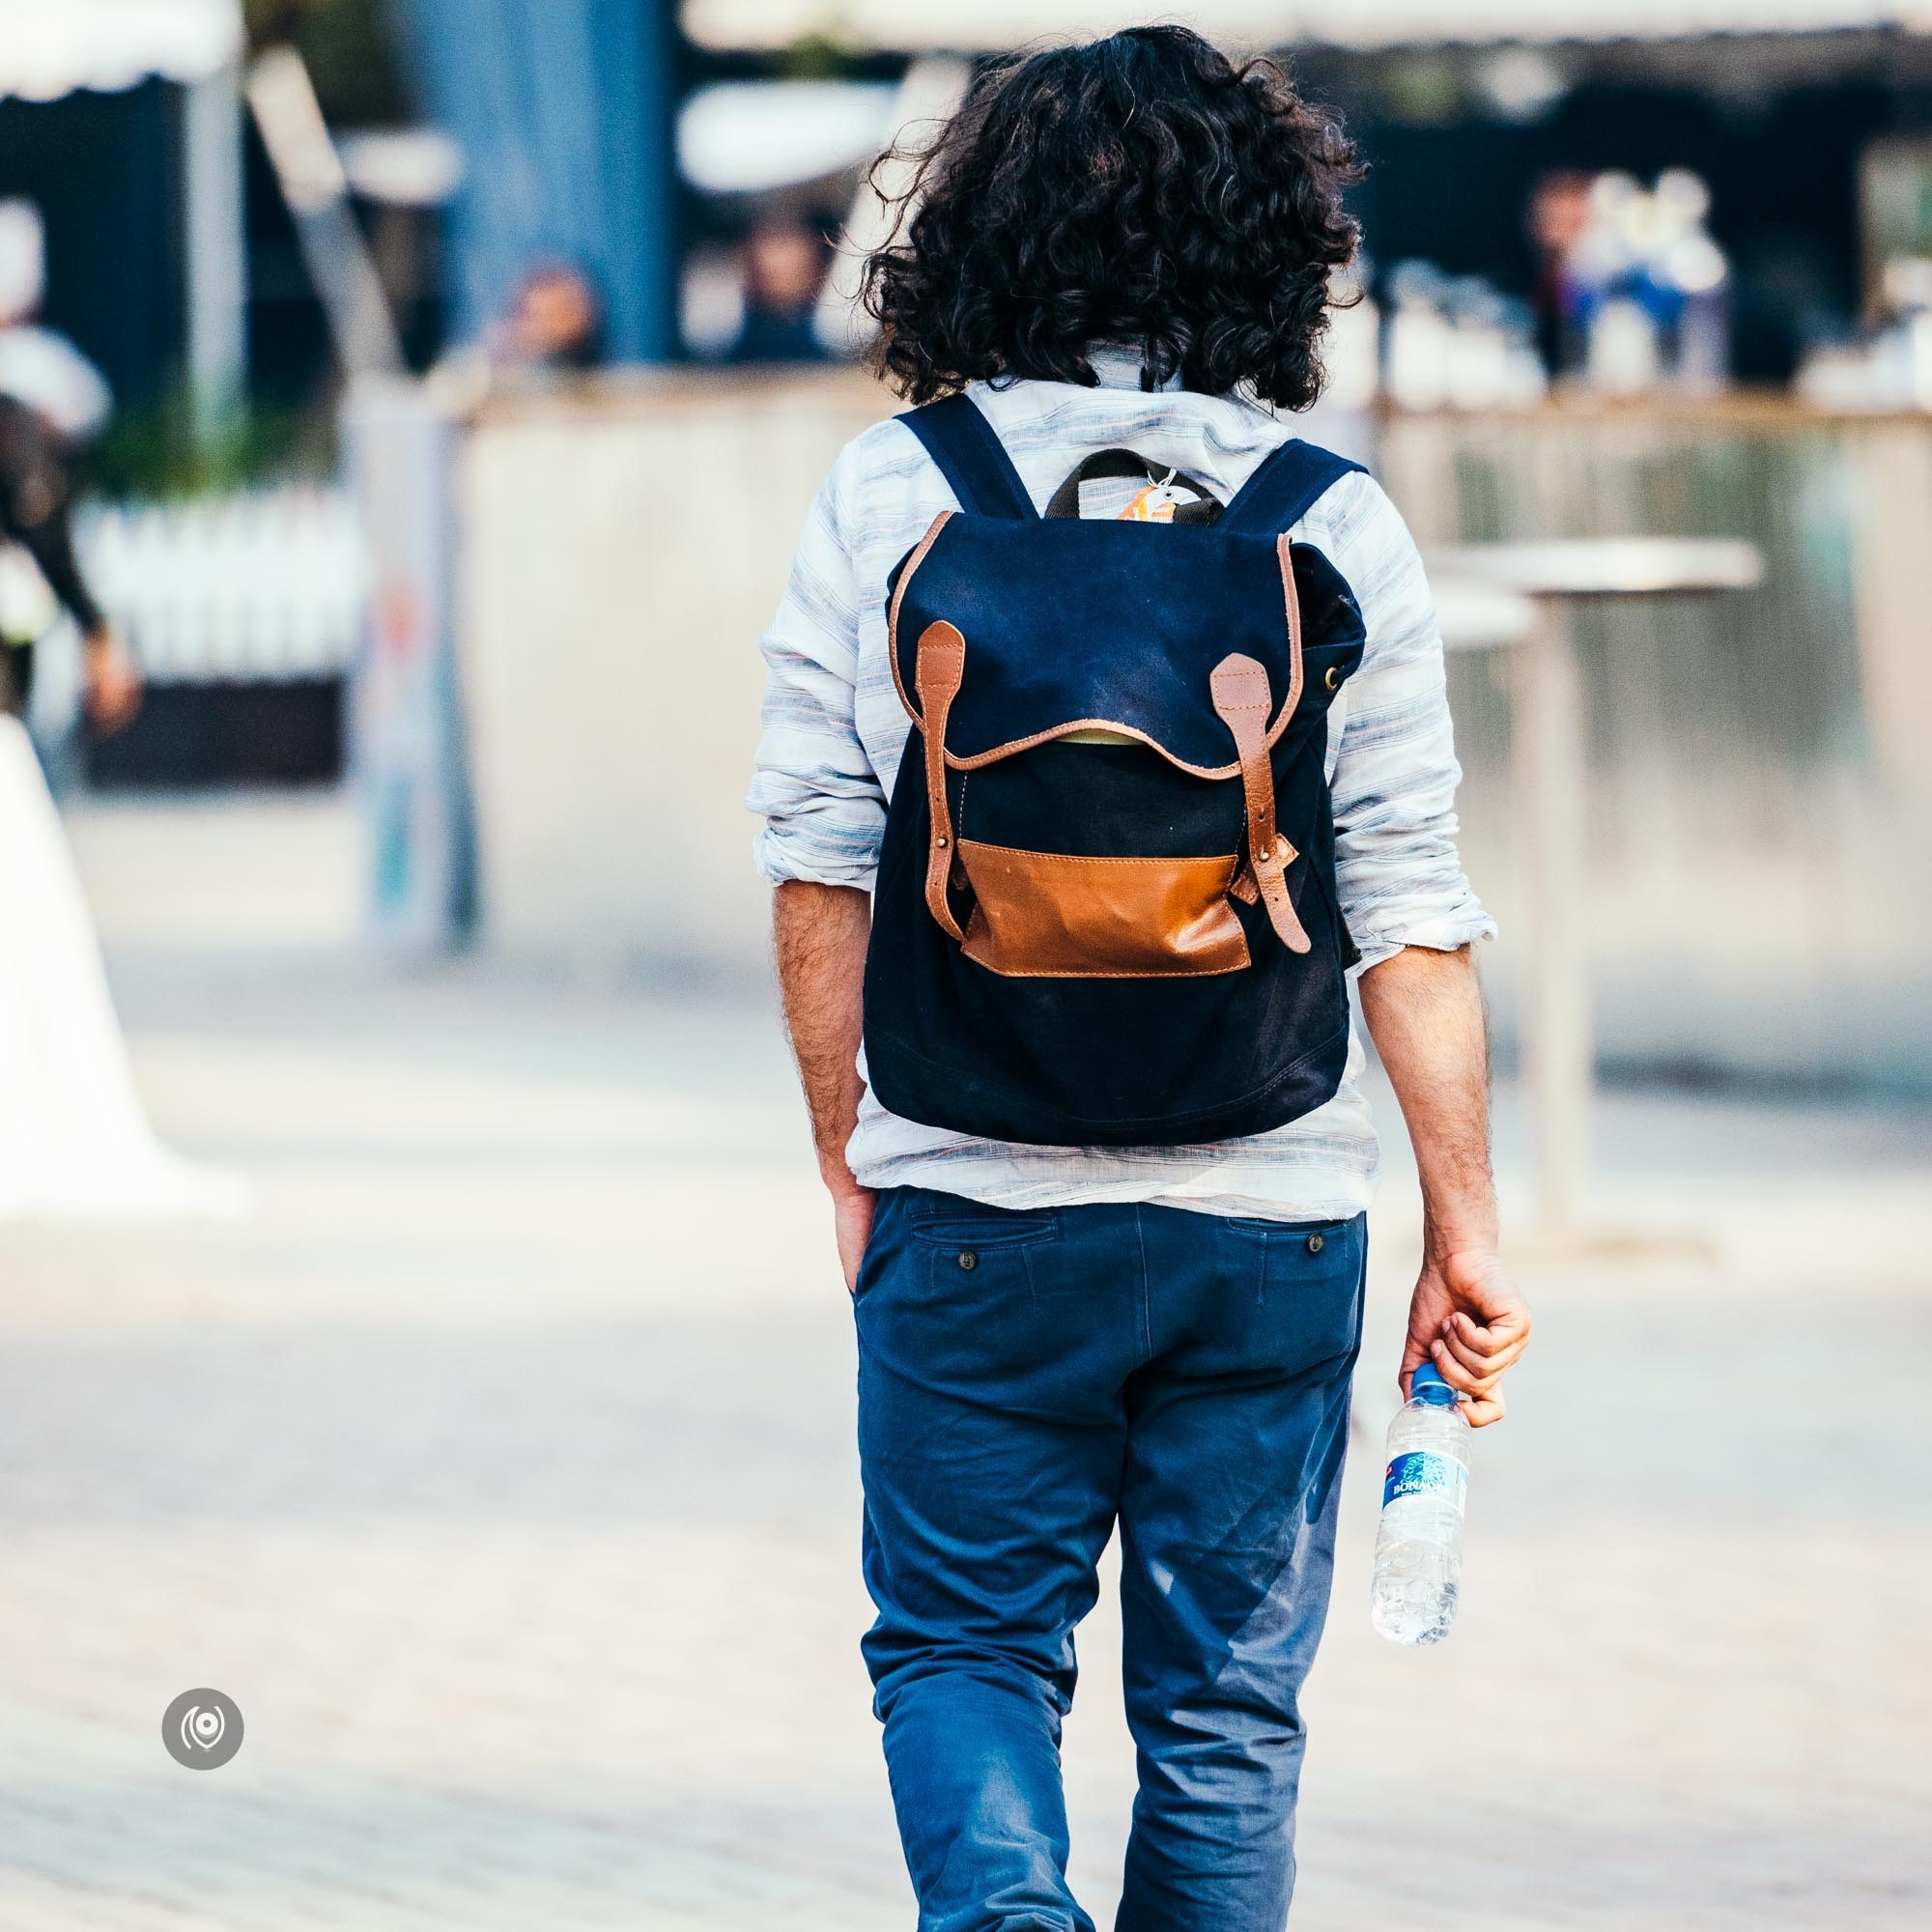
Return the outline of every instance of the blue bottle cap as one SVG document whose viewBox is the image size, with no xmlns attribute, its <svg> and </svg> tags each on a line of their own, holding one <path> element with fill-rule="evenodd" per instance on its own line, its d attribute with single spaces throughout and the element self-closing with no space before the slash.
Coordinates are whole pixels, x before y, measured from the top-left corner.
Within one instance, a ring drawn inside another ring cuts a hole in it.
<svg viewBox="0 0 1932 1932">
<path fill-rule="evenodd" d="M 1461 1400 L 1460 1394 L 1448 1382 L 1431 1360 L 1425 1359 L 1412 1370 L 1409 1394 L 1409 1401 L 1421 1400 L 1435 1405 L 1453 1404 Z"/>
</svg>

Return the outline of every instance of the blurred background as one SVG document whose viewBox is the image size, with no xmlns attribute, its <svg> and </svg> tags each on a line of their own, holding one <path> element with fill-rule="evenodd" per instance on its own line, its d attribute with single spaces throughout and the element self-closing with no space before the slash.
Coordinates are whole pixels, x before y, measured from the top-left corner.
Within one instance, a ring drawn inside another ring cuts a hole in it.
<svg viewBox="0 0 1932 1932">
<path fill-rule="evenodd" d="M 879 228 L 866 165 L 954 103 L 978 62 L 1040 38 L 1184 16 L 1230 47 L 1280 51 L 1366 150 L 1365 254 L 1306 433 L 1368 461 L 1438 565 L 1462 760 L 1464 864 L 1504 927 L 1485 961 L 1497 1029 L 1499 1180 L 1540 1332 L 1504 1428 L 1478 1440 L 1463 1622 L 1439 1652 L 1389 1652 L 1365 1620 L 1376 1469 L 1420 1217 L 1394 1107 L 1333 1620 L 1313 1686 L 1298 1925 L 1893 1928 L 1932 1923 L 1932 1675 L 1917 1632 L 1932 1580 L 1923 1449 L 1932 1144 L 1932 17 L 1870 0 L 1222 1 L 1163 14 L 1084 0 L 0 0 L 0 391 L 41 417 L 74 480 L 79 567 L 148 680 L 141 715 L 109 737 L 83 728 L 78 640 L 22 548 L 0 549 L 0 657 L 32 639 L 34 770 L 0 776 L 0 1922 L 8 1926 L 903 1926 L 911 1915 L 864 1684 L 847 1321 L 773 1002 L 744 811 L 768 621 L 811 492 L 842 441 L 897 406 L 864 371 L 851 265 Z M 1132 1784 L 1104 1597 L 1067 1745 L 1077 1879 L 1106 1922 Z M 155 1735 L 169 1698 L 207 1684 L 238 1700 L 247 1746 L 217 1776 L 180 1772 Z M 1627 537 L 1730 539 L 1751 567 L 1648 595 Z M 1553 1039 L 1595 1086 L 1577 1119 L 1551 1116 Z"/>
</svg>

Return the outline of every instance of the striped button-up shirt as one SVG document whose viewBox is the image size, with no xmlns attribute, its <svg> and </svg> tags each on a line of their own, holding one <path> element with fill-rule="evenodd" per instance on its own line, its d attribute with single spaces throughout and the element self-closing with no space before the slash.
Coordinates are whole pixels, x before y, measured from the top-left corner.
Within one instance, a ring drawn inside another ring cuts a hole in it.
<svg viewBox="0 0 1932 1932">
<path fill-rule="evenodd" d="M 887 574 L 954 497 L 911 432 L 890 419 L 866 431 L 844 449 L 814 499 L 777 617 L 761 642 L 769 672 L 750 808 L 765 819 L 754 851 L 766 878 L 871 888 L 890 792 L 910 729 L 888 665 Z M 1494 932 L 1459 866 L 1453 800 L 1458 781 L 1439 635 L 1418 553 L 1398 512 L 1375 481 L 1356 472 L 1337 483 L 1294 527 L 1295 537 L 1323 551 L 1352 587 L 1366 621 L 1366 653 L 1332 708 L 1328 755 L 1341 904 L 1367 969 L 1407 945 L 1451 950 Z M 1009 1208 L 1124 1200 L 1287 1221 L 1341 1219 L 1367 1208 L 1378 1171 L 1378 1136 L 1359 1081 L 1363 1050 L 1351 1036 L 1346 1073 L 1334 1098 L 1303 1118 L 1266 1133 L 1201 1145 L 1137 1148 L 1048 1147 L 993 1142 L 909 1122 L 865 1095 L 847 1157 L 862 1184 L 927 1186 Z M 1178 390 L 1142 393 L 1134 363 L 1095 357 L 1098 388 L 1028 381 L 972 387 L 1038 508 L 1089 453 L 1123 446 L 1199 481 L 1225 501 L 1293 427 L 1249 401 Z M 1118 506 L 1083 495 L 1082 514 L 1118 514 Z"/>
</svg>

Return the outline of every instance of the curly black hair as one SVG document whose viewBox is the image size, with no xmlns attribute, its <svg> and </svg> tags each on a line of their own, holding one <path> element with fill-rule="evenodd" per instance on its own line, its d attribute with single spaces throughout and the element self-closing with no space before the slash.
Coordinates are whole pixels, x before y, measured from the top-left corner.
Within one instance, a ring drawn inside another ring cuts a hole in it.
<svg viewBox="0 0 1932 1932">
<path fill-rule="evenodd" d="M 1247 384 L 1261 399 L 1294 412 L 1318 398 L 1331 273 L 1352 260 L 1360 234 L 1343 194 L 1365 171 L 1334 113 L 1303 101 L 1281 66 L 1266 58 L 1235 62 L 1185 27 L 1132 28 L 1095 42 L 1037 52 L 985 71 L 929 145 L 882 156 L 871 180 L 895 216 L 891 235 L 863 267 L 863 302 L 879 327 L 873 365 L 904 397 L 921 404 L 976 379 L 1035 378 L 1093 385 L 1089 348 L 1103 341 L 1141 345 L 1150 386 L 1179 372 L 1184 386 L 1218 394 Z M 881 169 L 905 168 L 904 192 L 880 187 Z"/>
</svg>

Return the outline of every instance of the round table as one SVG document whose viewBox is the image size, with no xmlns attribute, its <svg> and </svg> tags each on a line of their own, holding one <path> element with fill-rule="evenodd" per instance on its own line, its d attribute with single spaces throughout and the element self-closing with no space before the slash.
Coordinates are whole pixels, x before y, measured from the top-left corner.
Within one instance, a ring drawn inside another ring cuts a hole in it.
<svg viewBox="0 0 1932 1932">
<path fill-rule="evenodd" d="M 1586 748 L 1582 687 L 1569 618 L 1576 601 L 1719 593 L 1754 587 L 1763 578 L 1763 556 L 1750 543 L 1723 539 L 1630 537 L 1535 540 L 1435 549 L 1428 558 L 1446 649 L 1474 649 L 1512 645 L 1523 650 L 1510 750 L 1515 815 L 1523 840 L 1530 932 L 1522 1009 L 1525 1076 L 1534 1111 L 1542 1235 L 1574 1239 L 1587 1174 L 1596 1053 L 1589 997 L 1584 904 L 1586 864 Z"/>
</svg>

